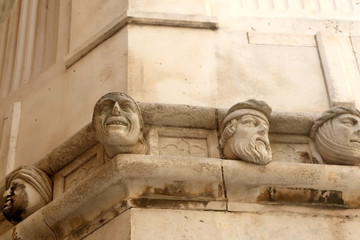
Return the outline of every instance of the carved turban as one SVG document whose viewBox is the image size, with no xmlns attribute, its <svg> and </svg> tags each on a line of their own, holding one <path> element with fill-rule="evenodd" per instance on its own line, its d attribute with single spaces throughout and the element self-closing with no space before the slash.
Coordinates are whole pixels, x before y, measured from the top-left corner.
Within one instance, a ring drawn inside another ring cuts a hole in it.
<svg viewBox="0 0 360 240">
<path fill-rule="evenodd" d="M 360 149 L 355 148 L 340 144 L 336 142 L 336 137 L 333 130 L 332 119 L 340 115 L 345 114 L 350 114 L 355 116 L 360 117 L 360 111 L 352 107 L 340 107 L 338 106 L 324 112 L 321 117 L 317 119 L 311 129 L 310 137 L 314 139 L 318 150 L 324 161 L 329 164 L 336 164 L 351 165 L 358 164 L 360 160 Z"/>
<path fill-rule="evenodd" d="M 10 186 L 11 182 L 16 179 L 20 179 L 25 181 L 33 186 L 38 192 L 46 202 L 50 202 L 52 198 L 52 183 L 46 173 L 45 173 L 41 170 L 35 167 L 31 166 L 21 166 L 9 174 L 6 178 L 6 188 L 7 190 Z"/>
</svg>

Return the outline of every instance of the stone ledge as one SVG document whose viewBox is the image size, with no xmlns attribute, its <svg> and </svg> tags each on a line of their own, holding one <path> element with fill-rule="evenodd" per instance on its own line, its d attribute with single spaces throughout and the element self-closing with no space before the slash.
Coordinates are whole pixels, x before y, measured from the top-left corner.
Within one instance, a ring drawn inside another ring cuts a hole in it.
<svg viewBox="0 0 360 240">
<path fill-rule="evenodd" d="M 272 199 L 259 199 L 258 188 L 270 186 L 281 189 L 285 192 L 290 189 L 305 189 L 341 191 L 343 203 L 329 204 L 325 201 L 316 205 L 310 202 L 302 202 L 306 210 L 300 210 L 311 214 L 316 208 L 316 214 L 329 214 L 330 209 L 336 209 L 346 217 L 349 208 L 358 208 L 360 196 L 359 190 L 360 176 L 359 167 L 281 163 L 274 162 L 264 166 L 256 165 L 239 161 L 210 158 L 190 157 L 154 156 L 122 154 L 109 161 L 95 171 L 73 188 L 63 194 L 11 229 L 1 235 L 1 239 L 12 239 L 13 234 L 28 239 L 55 239 L 54 232 L 58 238 L 65 237 L 73 231 L 85 226 L 117 206 L 119 213 L 131 207 L 149 208 L 190 209 L 220 211 L 255 211 L 264 207 L 269 211 L 276 211 L 277 206 L 282 207 L 300 202 L 293 198 L 286 202 L 277 201 L 276 197 Z M 46 235 L 44 238 L 35 237 L 38 231 Z M 110 214 L 105 221 L 109 221 L 118 214 Z M 256 204 L 246 208 L 247 204 Z M 322 213 L 318 211 L 319 207 L 323 209 Z"/>
<path fill-rule="evenodd" d="M 196 15 L 174 14 L 165 13 L 145 12 L 133 10 L 128 10 L 122 14 L 105 27 L 100 31 L 94 35 L 84 43 L 80 46 L 70 52 L 65 58 L 65 65 L 68 70 L 71 66 L 107 39 L 111 37 L 121 29 L 128 24 L 153 25 L 158 26 L 167 26 L 187 28 L 213 29 L 217 29 L 218 25 L 216 17 Z"/>
<path fill-rule="evenodd" d="M 348 166 L 309 164 L 280 163 L 274 162 L 261 166 L 239 161 L 223 160 L 223 168 L 228 202 L 260 202 L 286 204 L 294 204 L 314 206 L 342 208 L 360 208 L 359 198 L 360 199 L 359 185 L 360 181 L 360 167 L 356 166 Z"/>
</svg>

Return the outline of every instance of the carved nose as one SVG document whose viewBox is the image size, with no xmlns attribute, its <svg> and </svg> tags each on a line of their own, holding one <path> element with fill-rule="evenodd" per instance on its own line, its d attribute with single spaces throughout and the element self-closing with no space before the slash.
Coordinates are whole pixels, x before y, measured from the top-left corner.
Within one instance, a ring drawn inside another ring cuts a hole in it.
<svg viewBox="0 0 360 240">
<path fill-rule="evenodd" d="M 357 124 L 355 130 L 354 129 L 355 134 L 360 135 L 360 124 Z"/>
<path fill-rule="evenodd" d="M 113 105 L 112 113 L 113 115 L 117 115 L 120 114 L 120 110 L 121 110 L 119 105 L 118 102 L 115 102 L 114 107 Z"/>
<path fill-rule="evenodd" d="M 267 133 L 267 129 L 265 125 L 261 123 L 260 123 L 258 127 L 258 133 L 264 135 Z"/>
<path fill-rule="evenodd" d="M 10 188 L 6 190 L 3 195 L 3 198 L 7 198 L 6 197 L 11 195 L 11 188 Z"/>
</svg>

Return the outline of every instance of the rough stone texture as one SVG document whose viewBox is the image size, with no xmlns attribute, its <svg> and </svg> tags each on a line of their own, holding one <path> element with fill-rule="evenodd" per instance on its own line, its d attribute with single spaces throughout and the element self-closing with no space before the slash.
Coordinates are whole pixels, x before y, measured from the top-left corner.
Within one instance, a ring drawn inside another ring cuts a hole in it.
<svg viewBox="0 0 360 240">
<path fill-rule="evenodd" d="M 225 183 L 229 205 L 228 209 L 231 210 L 231 206 L 236 206 L 240 202 L 260 202 L 277 203 L 285 202 L 299 204 L 315 204 L 329 206 L 333 205 L 342 208 L 357 208 L 360 206 L 358 200 L 360 196 L 356 191 L 356 184 L 360 177 L 357 167 L 351 167 L 330 165 L 282 163 L 274 162 L 264 166 L 257 166 L 244 162 L 223 160 L 223 167 Z M 322 195 L 321 198 L 318 194 Z"/>
<path fill-rule="evenodd" d="M 351 239 L 348 234 L 359 236 L 358 209 L 345 209 L 359 204 L 357 167 L 326 166 L 302 164 L 309 153 L 311 160 L 315 159 L 312 142 L 307 138 L 311 126 L 318 113 L 328 109 L 332 100 L 326 84 L 331 83 L 343 90 L 339 96 L 353 97 L 358 108 L 360 81 L 358 76 L 360 23 L 359 6 L 355 1 L 328 1 L 308 0 L 303 6 L 304 0 L 264 1 L 251 0 L 243 1 L 136 0 L 124 1 L 105 0 L 83 1 L 62 0 L 58 1 L 38 1 L 42 7 L 29 9 L 24 15 L 35 16 L 35 21 L 22 21 L 19 0 L 6 27 L 0 24 L 0 76 L 7 76 L 0 79 L 0 143 L 0 179 L 5 178 L 11 123 L 8 118 L 14 102 L 21 102 L 21 114 L 13 167 L 23 164 L 35 164 L 51 175 L 65 169 L 73 172 L 82 178 L 81 168 L 93 164 L 92 159 L 81 161 L 83 155 L 96 144 L 93 133 L 82 128 L 88 128 L 94 104 L 99 97 L 110 91 L 120 91 L 132 95 L 137 101 L 147 103 L 150 111 L 144 114 L 147 119 L 148 139 L 156 146 L 156 137 L 181 147 L 177 151 L 167 149 L 166 154 L 185 154 L 183 141 L 177 142 L 174 136 L 163 136 L 152 129 L 165 127 L 178 128 L 181 137 L 198 145 L 197 139 L 185 134 L 218 130 L 228 107 L 239 101 L 255 98 L 267 101 L 275 111 L 270 120 L 270 141 L 279 154 L 269 168 L 233 167 L 234 172 L 226 173 L 224 162 L 224 177 L 232 177 L 233 184 L 229 182 L 228 199 L 206 201 L 195 199 L 178 199 L 178 194 L 169 199 L 151 189 L 152 198 L 128 199 L 124 202 L 115 202 L 123 196 L 113 177 L 98 173 L 103 167 L 114 173 L 106 164 L 72 187 L 51 203 L 31 216 L 41 218 L 42 213 L 59 238 L 72 231 L 70 238 L 84 238 L 129 208 L 168 208 L 160 212 L 170 212 L 159 218 L 159 212 L 149 212 L 152 218 L 143 217 L 144 224 L 160 225 L 161 233 L 151 226 L 147 236 L 169 239 L 169 235 L 163 235 L 163 225 L 190 238 L 198 231 L 197 239 L 210 233 L 225 238 L 295 238 Z M 235 224 L 232 231 L 199 221 L 182 226 L 183 215 L 178 219 L 173 208 L 188 210 L 192 213 L 201 209 L 200 216 L 208 214 L 220 226 Z M 40 220 L 35 224 L 27 219 L 3 235 L 11 239 L 13 231 L 26 239 L 32 238 L 36 227 L 51 239 L 51 233 Z M 232 194 L 241 184 L 235 179 L 253 181 L 257 187 L 247 193 L 248 200 L 258 203 L 237 202 L 240 193 Z M 321 44 L 314 44 L 318 31 L 336 39 L 335 45 L 324 44 L 325 54 L 319 55 Z M 17 64 L 30 45 L 40 46 L 33 59 L 25 57 L 31 64 Z M 175 161 L 190 160 L 189 165 L 215 158 L 181 156 L 170 158 Z M 149 156 L 143 156 L 145 160 L 156 162 L 160 159 L 168 159 L 154 147 Z M 323 73 L 323 66 L 328 66 L 328 70 L 338 76 L 329 81 Z M 151 182 L 157 188 L 165 189 L 165 179 Z M 5 222 L 0 216 L 0 230 L 9 229 Z M 22 6 L 35 6 L 36 1 L 22 1 Z M 21 75 L 32 70 L 36 75 L 27 75 L 22 83 Z M 16 28 L 18 22 L 26 23 L 26 28 Z M 313 177 L 321 182 L 302 182 Z M 105 189 L 92 189 L 96 182 Z M 241 211 L 237 214 L 225 212 L 227 208 L 231 211 Z M 21 45 L 29 36 L 35 38 Z M 214 146 L 208 146 L 214 157 Z M 100 192 L 112 186 L 117 186 L 108 191 Z M 0 193 L 4 190 L 0 180 Z M 168 187 L 174 195 L 179 193 Z M 223 219 L 218 215 L 225 215 L 228 220 Z M 194 152 L 199 156 L 205 152 Z M 308 206 L 298 210 L 300 205 Z"/>
</svg>

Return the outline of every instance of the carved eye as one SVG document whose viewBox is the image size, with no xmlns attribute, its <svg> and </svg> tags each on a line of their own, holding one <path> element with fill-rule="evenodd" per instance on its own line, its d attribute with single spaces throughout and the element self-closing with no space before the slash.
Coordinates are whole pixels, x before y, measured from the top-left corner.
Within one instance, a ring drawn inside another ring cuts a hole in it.
<svg viewBox="0 0 360 240">
<path fill-rule="evenodd" d="M 121 105 L 121 109 L 126 112 L 132 112 L 133 110 L 131 104 L 127 103 L 125 103 Z"/>
<path fill-rule="evenodd" d="M 254 127 L 258 124 L 257 123 L 255 120 L 251 119 L 246 119 L 242 121 L 242 124 L 252 127 Z"/>
<path fill-rule="evenodd" d="M 345 126 L 352 127 L 355 125 L 355 121 L 352 119 L 344 119 L 342 122 Z"/>
</svg>

